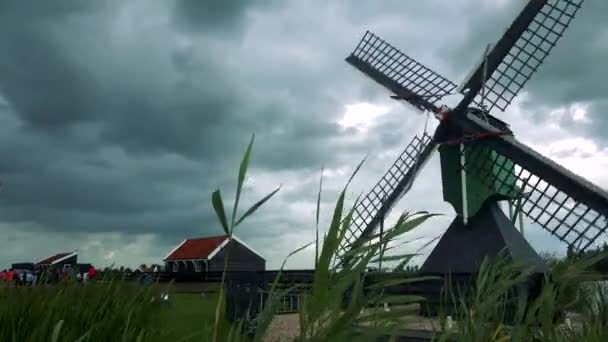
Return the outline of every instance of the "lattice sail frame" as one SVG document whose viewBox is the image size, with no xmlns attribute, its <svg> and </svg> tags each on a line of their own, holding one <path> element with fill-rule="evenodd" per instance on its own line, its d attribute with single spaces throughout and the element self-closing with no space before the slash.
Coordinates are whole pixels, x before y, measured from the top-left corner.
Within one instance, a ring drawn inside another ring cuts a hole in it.
<svg viewBox="0 0 608 342">
<path fill-rule="evenodd" d="M 540 176 L 529 171 L 526 167 L 516 163 L 492 149 L 490 145 L 479 141 L 465 144 L 464 152 L 467 156 L 464 168 L 466 172 L 476 175 L 484 184 L 493 189 L 500 189 L 501 193 L 512 198 L 515 206 L 518 198 L 521 199 L 521 209 L 526 216 L 576 251 L 584 251 L 591 247 L 596 247 L 601 236 L 606 234 L 608 227 L 608 218 L 605 212 L 601 213 L 574 199 L 559 188 L 559 185 L 549 184 Z"/>
<path fill-rule="evenodd" d="M 340 257 L 353 246 L 355 242 L 361 239 L 365 239 L 368 235 L 373 233 L 373 231 L 379 223 L 380 216 L 385 216 L 394 203 L 390 202 L 400 199 L 391 197 L 394 193 L 404 193 L 410 188 L 414 180 L 416 172 L 411 173 L 412 177 L 408 182 L 404 183 L 408 174 L 418 165 L 425 149 L 431 144 L 432 137 L 425 132 L 420 136 L 415 136 L 383 176 L 367 194 L 363 199 L 356 203 L 348 230 L 339 247 L 338 256 Z"/>
<path fill-rule="evenodd" d="M 432 110 L 444 96 L 451 94 L 458 87 L 454 83 L 400 51 L 368 30 L 355 49 L 346 60 L 351 64 L 370 77 L 421 110 Z"/>
<path fill-rule="evenodd" d="M 506 56 L 498 66 L 496 70 L 486 82 L 484 108 L 488 111 L 498 107 L 502 112 L 507 108 L 544 61 L 570 24 L 585 0 L 547 0 L 545 4 L 535 16 L 533 20 L 524 32 L 515 42 Z M 475 103 L 481 107 L 482 99 L 481 93 L 475 97 Z"/>
</svg>

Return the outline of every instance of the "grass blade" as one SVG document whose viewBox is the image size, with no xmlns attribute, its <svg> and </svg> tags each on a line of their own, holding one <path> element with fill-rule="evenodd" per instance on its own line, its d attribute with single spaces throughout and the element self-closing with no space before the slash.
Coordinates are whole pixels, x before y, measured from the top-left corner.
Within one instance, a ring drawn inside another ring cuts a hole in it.
<svg viewBox="0 0 608 342">
<path fill-rule="evenodd" d="M 315 255 L 315 268 L 316 268 L 318 260 L 319 254 L 318 256 L 319 240 L 319 226 L 320 206 L 322 190 L 323 175 L 324 167 L 322 167 L 321 170 L 320 180 L 319 185 L 319 189 L 317 198 L 316 209 L 316 222 L 316 226 L 315 224 L 316 230 L 316 234 Z"/>
<path fill-rule="evenodd" d="M 347 188 L 350 184 L 354 178 L 355 176 L 359 171 L 366 160 L 367 156 L 365 156 L 359 163 L 351 175 L 347 183 L 346 184 L 345 188 Z"/>
<path fill-rule="evenodd" d="M 235 227 L 241 223 L 244 219 L 252 214 L 261 206 L 265 203 L 281 189 L 281 185 L 273 191 L 257 202 L 245 212 L 241 218 L 234 224 L 234 228 Z"/>
<path fill-rule="evenodd" d="M 251 140 L 244 155 L 239 168 L 239 172 L 238 176 L 236 194 L 232 215 L 231 224 L 231 230 L 235 225 L 235 221 L 242 188 L 247 171 L 250 157 L 255 135 L 252 135 Z"/>
<path fill-rule="evenodd" d="M 89 329 L 87 332 L 77 339 L 76 338 L 75 342 L 83 342 L 90 339 L 92 329 Z"/>
<path fill-rule="evenodd" d="M 230 230 L 228 226 L 227 219 L 222 199 L 220 190 L 217 190 L 212 193 L 212 204 L 218 218 L 227 236 L 230 236 Z"/>
<path fill-rule="evenodd" d="M 312 245 L 316 241 L 312 241 L 304 245 L 289 253 L 285 259 L 284 260 L 281 266 L 281 269 L 282 271 L 288 259 L 289 258 L 294 255 L 307 248 Z"/>
<path fill-rule="evenodd" d="M 51 341 L 52 342 L 57 342 L 59 339 L 59 335 L 61 330 L 64 323 L 64 320 L 61 320 L 57 322 L 57 323 L 54 327 L 52 332 Z"/>
</svg>

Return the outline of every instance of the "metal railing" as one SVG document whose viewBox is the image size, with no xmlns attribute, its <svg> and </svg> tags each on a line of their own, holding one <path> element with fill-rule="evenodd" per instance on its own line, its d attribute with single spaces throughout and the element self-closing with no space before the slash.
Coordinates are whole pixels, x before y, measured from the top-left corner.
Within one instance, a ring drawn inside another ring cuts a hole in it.
<svg viewBox="0 0 608 342">
<path fill-rule="evenodd" d="M 303 291 L 301 292 L 289 292 L 282 296 L 278 300 L 278 305 L 275 312 L 277 314 L 281 314 L 298 313 L 303 299 L 307 292 Z M 262 311 L 269 302 L 270 293 L 267 291 L 260 291 L 259 293 L 260 299 L 259 303 L 260 305 L 259 310 Z"/>
</svg>

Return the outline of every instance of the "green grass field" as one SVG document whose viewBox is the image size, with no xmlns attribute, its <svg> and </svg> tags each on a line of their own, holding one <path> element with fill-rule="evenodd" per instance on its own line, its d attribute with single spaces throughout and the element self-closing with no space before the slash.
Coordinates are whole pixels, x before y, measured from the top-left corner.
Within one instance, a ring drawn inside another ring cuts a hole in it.
<svg viewBox="0 0 608 342">
<path fill-rule="evenodd" d="M 218 296 L 213 294 L 203 297 L 199 294 L 171 294 L 168 302 L 161 303 L 158 299 L 161 288 L 145 288 L 133 283 L 117 281 L 110 283 L 92 283 L 85 286 L 75 283 L 51 286 L 17 287 L 0 285 L 0 341 L 49 341 L 53 342 L 66 341 L 185 341 L 210 341 L 213 327 Z M 218 341 L 224 340 L 230 328 L 222 311 L 219 326 Z"/>
<path fill-rule="evenodd" d="M 160 314 L 161 328 L 164 332 L 159 338 L 159 341 L 177 341 L 181 339 L 184 341 L 208 341 L 212 331 L 211 325 L 214 320 L 215 314 L 215 310 L 218 298 L 218 294 L 208 294 L 204 298 L 197 294 L 175 294 L 170 298 L 171 305 L 163 309 Z M 226 322 L 222 320 L 220 324 L 220 336 L 225 337 L 230 329 L 230 325 Z"/>
</svg>

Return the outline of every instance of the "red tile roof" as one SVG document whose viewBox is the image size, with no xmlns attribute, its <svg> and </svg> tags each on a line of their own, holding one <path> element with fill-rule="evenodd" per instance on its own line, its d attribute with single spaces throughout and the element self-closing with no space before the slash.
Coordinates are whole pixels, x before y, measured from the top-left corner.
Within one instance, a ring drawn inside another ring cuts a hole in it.
<svg viewBox="0 0 608 342">
<path fill-rule="evenodd" d="M 69 255 L 72 254 L 71 252 L 69 253 L 59 253 L 48 257 L 38 262 L 37 264 L 41 264 L 46 265 L 51 264 L 56 261 Z"/>
<path fill-rule="evenodd" d="M 185 260 L 207 259 L 210 253 L 219 247 L 227 238 L 227 236 L 219 236 L 189 239 L 185 241 L 165 258 L 166 261 Z"/>
</svg>

